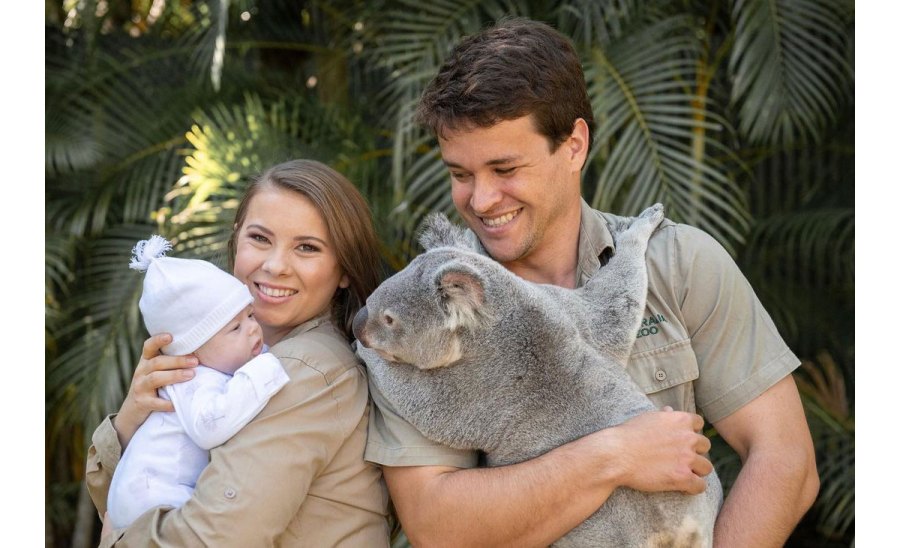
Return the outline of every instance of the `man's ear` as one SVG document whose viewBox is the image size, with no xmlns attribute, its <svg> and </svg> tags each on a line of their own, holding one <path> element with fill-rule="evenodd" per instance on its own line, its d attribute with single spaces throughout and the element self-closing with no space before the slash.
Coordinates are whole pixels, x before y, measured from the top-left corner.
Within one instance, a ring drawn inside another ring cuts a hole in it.
<svg viewBox="0 0 900 548">
<path fill-rule="evenodd" d="M 570 136 L 562 146 L 566 148 L 567 158 L 572 164 L 574 169 L 580 173 L 585 163 L 589 149 L 589 138 L 590 130 L 585 120 L 579 117 L 574 123 L 572 132 Z"/>
<path fill-rule="evenodd" d="M 428 215 L 423 222 L 419 237 L 419 242 L 426 251 L 434 248 L 451 246 L 467 249 L 472 249 L 471 244 L 465 236 L 465 230 L 455 225 L 442 213 L 437 212 Z"/>
<path fill-rule="evenodd" d="M 459 327 L 474 328 L 484 319 L 484 313 L 485 293 L 483 279 L 474 269 L 456 262 L 452 262 L 441 268 L 438 272 L 435 282 L 442 306 L 450 318 L 449 323 L 450 328 L 454 329 Z"/>
</svg>

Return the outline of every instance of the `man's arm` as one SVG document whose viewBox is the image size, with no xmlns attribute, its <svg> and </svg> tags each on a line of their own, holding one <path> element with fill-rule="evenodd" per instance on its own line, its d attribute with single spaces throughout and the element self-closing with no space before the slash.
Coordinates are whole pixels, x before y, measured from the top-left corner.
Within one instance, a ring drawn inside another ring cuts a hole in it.
<svg viewBox="0 0 900 548">
<path fill-rule="evenodd" d="M 763 547 L 783 545 L 796 525 L 815 500 L 819 487 L 813 444 L 797 389 L 792 377 L 788 375 L 742 408 L 714 424 L 721 436 L 740 455 L 743 465 L 717 519 L 713 541 L 716 547 L 745 546 Z"/>
<path fill-rule="evenodd" d="M 709 450 L 709 441 L 699 433 L 704 421 L 697 415 L 675 412 L 656 412 L 642 415 L 622 424 L 578 439 L 532 460 L 509 466 L 493 468 L 463 469 L 441 466 L 383 467 L 384 476 L 405 532 L 413 545 L 440 546 L 444 545 L 547 546 L 581 523 L 603 504 L 616 487 L 626 486 L 645 491 L 677 490 L 697 494 L 705 489 L 703 477 L 712 470 L 711 463 L 701 455 Z"/>
</svg>

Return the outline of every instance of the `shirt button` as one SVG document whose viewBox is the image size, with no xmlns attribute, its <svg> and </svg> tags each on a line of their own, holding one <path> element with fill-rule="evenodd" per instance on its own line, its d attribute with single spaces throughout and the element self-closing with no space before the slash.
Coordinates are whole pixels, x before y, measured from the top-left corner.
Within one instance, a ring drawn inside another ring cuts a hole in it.
<svg viewBox="0 0 900 548">
<path fill-rule="evenodd" d="M 227 488 L 224 492 L 224 494 L 225 498 L 230 499 L 234 499 L 236 496 L 236 491 L 232 488 Z"/>
<path fill-rule="evenodd" d="M 667 377 L 667 373 L 663 370 L 657 370 L 655 373 L 655 378 L 659 381 L 664 381 Z"/>
</svg>

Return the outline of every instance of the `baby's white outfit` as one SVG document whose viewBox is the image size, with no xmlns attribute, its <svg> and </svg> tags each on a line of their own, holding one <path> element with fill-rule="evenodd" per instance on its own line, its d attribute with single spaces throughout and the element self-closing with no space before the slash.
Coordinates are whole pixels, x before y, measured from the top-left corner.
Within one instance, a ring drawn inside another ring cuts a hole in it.
<svg viewBox="0 0 900 548">
<path fill-rule="evenodd" d="M 241 367 L 231 376 L 202 365 L 195 367 L 195 375 L 191 380 L 167 386 L 159 390 L 159 396 L 174 402 L 175 412 L 153 412 L 134 434 L 115 470 L 108 496 L 108 511 L 112 526 L 117 529 L 127 526 L 147 510 L 160 505 L 179 507 L 190 498 L 200 474 L 209 461 L 209 449 L 226 442 L 261 411 L 271 397 L 290 380 L 277 358 L 269 353 L 262 353 Z"/>
</svg>

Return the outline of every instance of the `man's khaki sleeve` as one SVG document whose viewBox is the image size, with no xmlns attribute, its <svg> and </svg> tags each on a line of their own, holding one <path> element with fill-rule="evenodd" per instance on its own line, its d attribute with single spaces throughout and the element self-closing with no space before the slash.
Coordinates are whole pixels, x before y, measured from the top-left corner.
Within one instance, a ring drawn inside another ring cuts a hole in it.
<svg viewBox="0 0 900 548">
<path fill-rule="evenodd" d="M 275 540 L 288 526 L 306 497 L 312 481 L 335 454 L 348 434 L 349 423 L 341 415 L 361 416 L 367 400 L 359 394 L 366 389 L 364 379 L 353 367 L 328 383 L 323 374 L 295 359 L 282 358 L 291 381 L 273 397 L 259 415 L 226 443 L 210 451 L 210 463 L 200 476 L 193 497 L 179 509 L 156 508 L 145 513 L 124 531 L 115 531 L 116 546 L 262 546 L 274 544 Z"/>
<path fill-rule="evenodd" d="M 451 466 L 459 468 L 474 468 L 478 461 L 477 452 L 456 449 L 442 445 L 427 438 L 412 425 L 397 414 L 372 381 L 370 373 L 369 391 L 374 404 L 370 414 L 365 460 L 384 466 L 419 466 L 432 465 Z"/>
<path fill-rule="evenodd" d="M 800 362 L 787 346 L 748 282 L 728 253 L 711 236 L 695 228 L 679 225 L 676 240 L 678 262 L 675 273 L 682 281 L 681 308 L 701 373 L 695 383 L 697 407 L 707 420 L 713 423 L 729 415 L 761 394 L 795 369 Z"/>
</svg>

